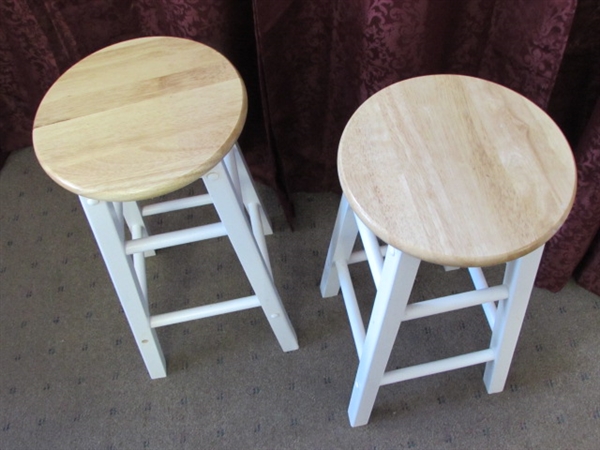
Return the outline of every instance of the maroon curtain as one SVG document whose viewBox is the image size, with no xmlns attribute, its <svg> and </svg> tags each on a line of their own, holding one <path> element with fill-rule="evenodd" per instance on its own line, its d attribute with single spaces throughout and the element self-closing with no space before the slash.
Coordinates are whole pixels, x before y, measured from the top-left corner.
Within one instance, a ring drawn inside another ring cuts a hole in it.
<svg viewBox="0 0 600 450">
<path fill-rule="evenodd" d="M 207 43 L 228 56 L 239 69 L 247 83 L 251 110 L 242 138 L 242 146 L 255 176 L 282 192 L 339 190 L 335 163 L 338 140 L 348 118 L 367 97 L 391 83 L 414 76 L 433 73 L 459 73 L 482 77 L 512 88 L 548 110 L 562 128 L 578 154 L 579 190 L 574 209 L 566 225 L 547 246 L 537 285 L 556 291 L 574 274 L 581 284 L 597 293 L 600 274 L 597 228 L 600 222 L 598 194 L 598 114 L 591 120 L 600 85 L 600 17 L 598 0 L 530 0 L 199 0 L 3 0 L 0 4 L 0 148 L 7 151 L 30 145 L 30 128 L 35 109 L 46 89 L 66 68 L 93 51 L 117 41 L 148 34 L 162 34 L 186 37 Z"/>
<path fill-rule="evenodd" d="M 576 198 L 572 211 L 566 222 L 556 235 L 547 244 L 539 269 L 537 281 L 538 286 L 554 291 L 560 290 L 568 281 L 573 273 L 578 282 L 589 290 L 600 295 L 600 136 L 600 100 L 598 100 L 592 117 L 575 151 L 577 166 L 578 184 Z"/>
<path fill-rule="evenodd" d="M 477 76 L 497 82 L 520 92 L 542 107 L 547 106 L 566 45 L 575 9 L 575 0 L 465 0 L 461 1 L 433 0 L 254 0 L 261 61 L 270 109 L 269 117 L 276 148 L 282 160 L 285 178 L 291 191 L 339 189 L 335 161 L 338 140 L 349 117 L 368 96 L 396 81 L 420 75 L 436 73 L 458 73 Z"/>
<path fill-rule="evenodd" d="M 549 112 L 560 126 L 571 143 L 577 160 L 578 178 L 578 189 L 573 209 L 565 224 L 547 245 L 541 262 L 537 280 L 537 286 L 554 291 L 560 290 L 573 274 L 579 284 L 600 296 L 600 22 L 600 3 L 595 0 L 580 0 L 569 40 L 549 106 Z"/>
<path fill-rule="evenodd" d="M 79 59 L 107 44 L 129 37 L 131 28 L 129 7 L 116 0 L 69 1 L 1 0 L 0 5 L 0 150 L 9 151 L 31 145 L 31 127 L 35 111 L 43 95 L 58 76 Z"/>
</svg>

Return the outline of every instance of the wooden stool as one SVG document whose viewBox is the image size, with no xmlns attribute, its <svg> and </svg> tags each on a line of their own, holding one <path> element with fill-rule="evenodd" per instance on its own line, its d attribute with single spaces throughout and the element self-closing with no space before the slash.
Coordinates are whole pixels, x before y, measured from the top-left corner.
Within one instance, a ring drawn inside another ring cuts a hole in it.
<svg viewBox="0 0 600 450">
<path fill-rule="evenodd" d="M 166 377 L 165 359 L 153 328 L 261 306 L 283 350 L 290 351 L 298 348 L 297 339 L 273 281 L 264 236 L 272 232 L 236 141 L 243 127 L 247 110 L 245 86 L 235 68 L 219 53 L 197 42 L 171 37 L 149 37 L 118 43 L 88 56 L 64 73 L 48 91 L 37 112 L 33 133 L 34 148 L 40 164 L 51 178 L 68 190 L 78 194 L 141 353 L 151 378 Z M 228 236 L 256 295 L 159 315 L 150 315 L 147 293 L 144 258 L 158 249 L 220 236 Z M 221 219 L 218 223 L 149 236 L 143 217 L 212 203 Z M 202 177 L 208 194 L 139 207 L 136 201 L 149 199 L 177 190 Z M 124 224 L 129 228 L 132 240 L 125 239 Z"/>
<path fill-rule="evenodd" d="M 350 425 L 359 426 L 368 423 L 379 386 L 486 362 L 484 381 L 489 394 L 503 390 L 544 245 L 566 219 L 574 198 L 576 181 L 574 161 L 568 144 L 559 129 L 543 111 L 519 94 L 493 83 L 474 78 L 455 75 L 437 75 L 415 78 L 392 85 L 371 97 L 352 116 L 342 136 L 338 157 L 338 170 L 343 193 L 321 283 L 323 297 L 335 296 L 341 287 L 360 361 L 349 406 Z M 489 348 L 471 353 L 387 372 L 386 365 L 401 322 L 481 304 L 493 333 Z M 468 267 L 476 290 L 407 305 L 420 260 L 452 267 Z M 366 260 L 369 265 L 377 290 L 367 332 L 363 325 L 347 264 Z M 480 267 L 507 263 L 503 285 L 488 287 Z M 358 233 L 365 250 L 352 252 Z M 378 238 L 389 245 L 380 246 Z"/>
</svg>

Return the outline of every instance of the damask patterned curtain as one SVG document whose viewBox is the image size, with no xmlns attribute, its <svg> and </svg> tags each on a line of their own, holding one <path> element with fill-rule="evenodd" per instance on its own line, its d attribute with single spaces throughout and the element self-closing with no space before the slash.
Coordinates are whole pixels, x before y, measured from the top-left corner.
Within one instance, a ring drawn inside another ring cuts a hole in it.
<svg viewBox="0 0 600 450">
<path fill-rule="evenodd" d="M 600 113 L 592 114 L 600 88 L 600 5 L 592 0 L 522 0 L 200 0 L 3 0 L 0 4 L 0 149 L 8 151 L 30 145 L 31 120 L 44 92 L 61 73 L 84 56 L 111 43 L 138 36 L 158 34 L 181 36 L 204 42 L 225 54 L 238 67 L 247 84 L 251 109 L 241 142 L 255 176 L 284 194 L 299 191 L 339 191 L 335 163 L 338 140 L 348 118 L 369 95 L 394 82 L 419 75 L 435 73 L 459 73 L 486 78 L 516 90 L 550 112 L 570 139 L 578 159 L 580 186 L 573 215 L 547 247 L 537 285 L 558 291 L 574 273 L 581 284 L 600 294 L 600 270 L 597 232 L 600 225 Z"/>
<path fill-rule="evenodd" d="M 281 151 L 287 183 L 292 191 L 312 189 L 323 190 L 338 189 L 335 162 L 335 150 L 342 131 L 351 114 L 368 96 L 397 81 L 420 75 L 439 73 L 455 73 L 477 76 L 502 84 L 523 94 L 543 108 L 547 106 L 562 60 L 575 10 L 575 0 L 467 0 L 450 2 L 445 0 L 347 0 L 327 1 L 255 0 L 259 43 L 269 104 L 278 106 L 270 111 L 270 121 L 277 148 Z"/>
</svg>

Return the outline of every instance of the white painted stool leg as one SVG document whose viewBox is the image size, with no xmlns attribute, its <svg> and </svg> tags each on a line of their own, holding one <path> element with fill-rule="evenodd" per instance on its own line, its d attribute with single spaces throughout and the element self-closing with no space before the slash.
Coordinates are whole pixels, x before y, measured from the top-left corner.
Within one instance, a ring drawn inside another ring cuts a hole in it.
<svg viewBox="0 0 600 450">
<path fill-rule="evenodd" d="M 350 422 L 353 427 L 364 425 L 368 422 L 386 367 L 415 280 L 420 260 L 389 246 L 385 259 L 380 283 L 377 292 L 356 376 L 348 411 Z"/>
<path fill-rule="evenodd" d="M 150 236 L 143 218 L 142 213 L 136 201 L 121 202 L 124 219 L 130 231 L 132 239 L 137 239 Z M 150 250 L 143 253 L 137 253 L 133 254 L 134 267 L 143 292 L 143 296 L 146 304 L 148 300 L 148 295 L 145 258 L 156 254 L 154 250 Z"/>
<path fill-rule="evenodd" d="M 166 366 L 164 356 L 155 332 L 150 326 L 150 317 L 146 300 L 135 270 L 132 256 L 126 255 L 122 224 L 117 216 L 114 206 L 110 203 L 80 197 L 81 203 L 104 260 L 114 286 L 147 369 L 152 379 L 166 377 Z"/>
<path fill-rule="evenodd" d="M 265 214 L 263 205 L 259 197 L 240 149 L 236 143 L 223 160 L 240 201 L 245 207 L 250 219 L 250 224 L 255 238 L 270 273 L 272 274 L 272 270 L 264 236 L 272 234 L 273 232 L 270 222 Z"/>
<path fill-rule="evenodd" d="M 225 228 L 235 251 L 269 322 L 283 350 L 287 352 L 298 349 L 297 337 L 282 303 L 271 276 L 255 240 L 247 217 L 242 206 L 239 202 L 227 170 L 221 161 L 203 177 L 206 187 L 213 200 L 214 205 Z"/>
<path fill-rule="evenodd" d="M 264 210 L 263 204 L 256 190 L 253 179 L 250 174 L 248 166 L 237 143 L 233 147 L 230 153 L 234 160 L 237 171 L 239 177 L 240 189 L 244 205 L 248 208 L 250 204 L 258 204 L 263 232 L 266 236 L 272 234 L 273 232 L 270 222 Z"/>
<path fill-rule="evenodd" d="M 340 203 L 329 247 L 320 285 L 320 288 L 322 297 L 331 297 L 337 295 L 340 289 L 340 284 L 338 272 L 336 266 L 336 261 L 342 261 L 347 262 L 351 255 L 358 233 L 358 228 L 354 213 L 350 207 L 345 196 L 342 194 Z"/>
<path fill-rule="evenodd" d="M 130 230 L 135 226 L 140 226 L 144 230 L 142 233 L 144 237 L 148 236 L 146 225 L 142 216 L 142 213 L 136 201 L 131 201 L 122 203 L 123 213 L 126 223 Z"/>
<path fill-rule="evenodd" d="M 383 265 L 383 256 L 381 253 L 379 242 L 376 236 L 362 221 L 359 217 L 355 215 L 355 218 L 365 253 L 376 288 L 380 282 Z"/>
<path fill-rule="evenodd" d="M 128 227 L 132 233 L 132 238 L 135 239 L 139 237 L 148 237 L 149 233 L 140 208 L 137 202 L 133 201 L 129 202 L 123 202 L 123 214 Z M 151 250 L 144 253 L 145 257 L 155 256 L 155 250 Z M 139 234 L 139 236 L 134 235 L 134 228 L 139 228 L 140 232 L 135 234 Z"/>
<path fill-rule="evenodd" d="M 504 279 L 504 285 L 508 286 L 509 294 L 507 299 L 499 302 L 496 312 L 495 322 L 491 340 L 490 348 L 495 351 L 495 359 L 485 364 L 484 380 L 488 393 L 494 393 L 501 392 L 504 388 L 510 366 L 533 287 L 539 264 L 543 251 L 543 246 L 516 260 L 507 263 Z"/>
</svg>

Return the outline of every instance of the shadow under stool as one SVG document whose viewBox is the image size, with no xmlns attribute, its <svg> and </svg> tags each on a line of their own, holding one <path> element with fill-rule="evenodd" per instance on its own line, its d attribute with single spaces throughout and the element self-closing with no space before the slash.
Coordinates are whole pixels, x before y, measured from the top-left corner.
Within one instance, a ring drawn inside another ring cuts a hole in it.
<svg viewBox="0 0 600 450">
<path fill-rule="evenodd" d="M 229 61 L 213 49 L 194 41 L 169 37 L 148 37 L 118 43 L 96 52 L 74 65 L 57 80 L 44 97 L 35 116 L 33 139 L 36 156 L 46 173 L 61 186 L 78 195 L 151 379 L 165 377 L 167 365 L 154 328 L 261 306 L 282 349 L 289 352 L 298 348 L 297 338 L 274 283 L 265 238 L 272 231 L 237 143 L 247 114 L 247 98 L 243 81 Z M 254 295 L 152 316 L 149 306 L 144 259 L 156 250 L 222 236 L 228 236 L 254 291 Z M 220 218 L 218 222 L 149 236 L 143 217 L 212 204 Z M 138 201 L 155 198 L 182 188 L 200 179 L 204 182 L 207 194 L 138 206 Z"/>
<path fill-rule="evenodd" d="M 351 425 L 360 426 L 368 422 L 380 386 L 478 364 L 485 363 L 484 381 L 488 394 L 503 391 L 544 246 L 566 219 L 574 200 L 576 181 L 575 165 L 569 145 L 556 125 L 541 109 L 522 96 L 497 84 L 475 78 L 456 75 L 434 75 L 414 78 L 391 85 L 369 98 L 351 117 L 341 138 L 338 156 L 338 172 L 343 193 L 321 281 L 321 292 L 324 297 L 335 296 L 341 288 L 359 358 L 359 363 L 348 411 Z M 394 370 L 386 368 L 401 322 L 482 304 L 492 333 L 488 348 L 465 354 Z M 408 303 L 421 260 L 453 268 L 468 268 L 475 290 L 418 302 Z M 367 260 L 377 290 L 367 329 L 362 320 L 348 265 Z M 489 287 L 481 267 L 505 264 L 504 283 Z M 363 246 L 354 248 L 358 235 Z"/>
</svg>

